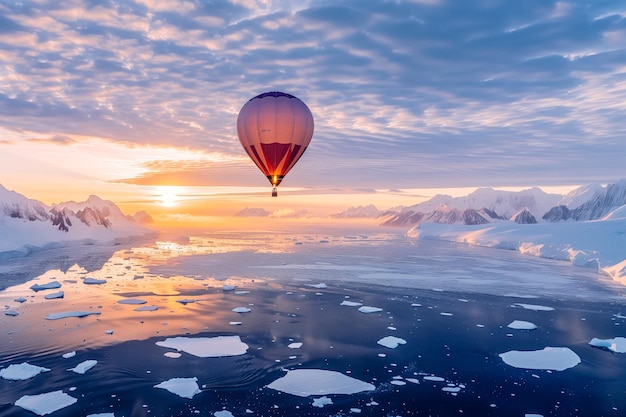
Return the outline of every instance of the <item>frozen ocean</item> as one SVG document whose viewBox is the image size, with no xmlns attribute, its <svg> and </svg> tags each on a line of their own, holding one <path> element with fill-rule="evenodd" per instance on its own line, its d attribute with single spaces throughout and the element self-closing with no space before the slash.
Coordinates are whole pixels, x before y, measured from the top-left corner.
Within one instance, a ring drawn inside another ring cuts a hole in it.
<svg viewBox="0 0 626 417">
<path fill-rule="evenodd" d="M 0 417 L 11 416 L 231 416 L 624 416 L 626 407 L 626 288 L 591 269 L 499 249 L 471 247 L 455 243 L 409 239 L 402 230 L 377 227 L 366 230 L 311 229 L 300 231 L 215 231 L 163 238 L 156 242 L 132 246 L 80 246 L 47 250 L 0 262 L 0 398 Z"/>
</svg>

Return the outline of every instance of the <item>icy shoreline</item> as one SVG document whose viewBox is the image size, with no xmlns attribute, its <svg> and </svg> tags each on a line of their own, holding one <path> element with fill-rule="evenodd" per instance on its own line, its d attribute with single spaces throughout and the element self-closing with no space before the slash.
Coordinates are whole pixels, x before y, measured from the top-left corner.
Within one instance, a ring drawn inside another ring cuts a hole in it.
<svg viewBox="0 0 626 417">
<path fill-rule="evenodd" d="M 567 261 L 574 265 L 592 268 L 607 275 L 620 284 L 626 285 L 626 218 L 593 221 L 528 224 L 518 224 L 508 221 L 483 225 L 459 225 L 424 223 L 412 228 L 406 233 L 406 237 L 424 240 L 432 239 L 460 243 L 469 245 L 519 251 L 520 253 L 544 258 Z"/>
</svg>

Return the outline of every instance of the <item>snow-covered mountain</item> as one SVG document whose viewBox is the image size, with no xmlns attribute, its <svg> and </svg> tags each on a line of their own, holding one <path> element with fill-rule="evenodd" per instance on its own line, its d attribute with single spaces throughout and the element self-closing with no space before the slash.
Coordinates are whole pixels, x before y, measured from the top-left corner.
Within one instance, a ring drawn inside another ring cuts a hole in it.
<svg viewBox="0 0 626 417">
<path fill-rule="evenodd" d="M 114 203 L 92 195 L 84 202 L 69 202 L 57 204 L 50 207 L 41 202 L 34 200 L 0 185 L 0 253 L 0 257 L 23 255 L 38 249 L 86 243 L 91 244 L 113 244 L 155 236 L 156 232 L 146 226 L 153 220 L 146 212 L 139 212 L 133 216 L 124 215 Z"/>
<path fill-rule="evenodd" d="M 331 218 L 335 218 L 339 219 L 344 218 L 348 219 L 361 218 L 376 218 L 380 216 L 383 212 L 377 209 L 372 203 L 368 205 L 364 206 L 351 207 L 344 211 L 334 214 L 330 215 Z"/>
<path fill-rule="evenodd" d="M 413 206 L 403 208 L 398 212 L 386 212 L 382 217 L 382 225 L 405 227 L 427 222 L 450 224 L 484 224 L 499 220 L 510 219 L 519 222 L 540 218 L 544 213 L 557 204 L 564 198 L 560 195 L 547 193 L 536 187 L 517 192 L 497 190 L 490 188 L 481 188 L 466 196 L 460 197 L 452 197 L 448 195 L 438 195 L 429 200 Z M 525 213 L 521 217 L 520 213 Z"/>
</svg>

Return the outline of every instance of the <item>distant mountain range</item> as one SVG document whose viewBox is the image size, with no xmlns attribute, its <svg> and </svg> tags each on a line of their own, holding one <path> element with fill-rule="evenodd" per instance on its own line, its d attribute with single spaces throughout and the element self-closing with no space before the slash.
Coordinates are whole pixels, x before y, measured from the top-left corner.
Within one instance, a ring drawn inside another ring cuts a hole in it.
<svg viewBox="0 0 626 417">
<path fill-rule="evenodd" d="M 466 196 L 460 197 L 453 197 L 446 195 L 438 195 L 427 201 L 411 206 L 397 208 L 385 211 L 379 211 L 373 205 L 355 207 L 333 215 L 334 218 L 378 218 L 383 226 L 410 227 L 423 223 L 458 224 L 474 225 L 485 224 L 506 220 L 513 221 L 520 224 L 529 224 L 541 222 L 575 221 L 600 219 L 626 204 L 626 178 L 604 187 L 596 183 L 582 186 L 565 195 L 549 194 L 536 187 L 518 192 L 496 190 L 492 188 L 481 188 Z"/>
<path fill-rule="evenodd" d="M 0 231 L 2 235 L 0 242 L 0 253 L 15 252 L 14 255 L 24 254 L 36 249 L 82 243 L 99 244 L 118 243 L 157 234 L 147 226 L 153 219 L 145 212 L 141 211 L 132 216 L 123 214 L 117 205 L 93 195 L 84 202 L 67 202 L 48 206 L 39 201 L 28 198 L 21 194 L 7 189 L 0 184 Z"/>
</svg>

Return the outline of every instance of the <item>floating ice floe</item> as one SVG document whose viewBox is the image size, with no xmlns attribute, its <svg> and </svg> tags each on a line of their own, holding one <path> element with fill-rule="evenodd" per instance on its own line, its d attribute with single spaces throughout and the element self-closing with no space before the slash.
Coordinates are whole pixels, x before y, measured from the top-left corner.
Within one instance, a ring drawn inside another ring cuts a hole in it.
<svg viewBox="0 0 626 417">
<path fill-rule="evenodd" d="M 15 310 L 11 309 L 7 309 L 9 310 L 5 310 L 4 314 L 7 316 L 15 316 L 19 315 L 19 312 Z"/>
<path fill-rule="evenodd" d="M 47 294 L 43 297 L 46 299 L 59 299 L 64 298 L 64 291 L 59 291 L 53 293 Z"/>
<path fill-rule="evenodd" d="M 23 303 L 27 301 L 27 299 L 23 297 L 17 297 L 19 298 L 15 298 L 14 301 L 19 303 Z"/>
<path fill-rule="evenodd" d="M 313 395 L 350 394 L 375 390 L 375 386 L 360 380 L 350 377 L 339 372 L 326 370 L 314 369 L 298 369 L 289 371 L 288 370 L 286 375 L 276 380 L 267 386 L 268 388 L 298 396 L 305 397 Z"/>
<path fill-rule="evenodd" d="M 198 300 L 192 299 L 184 299 L 180 300 L 175 300 L 178 302 L 184 305 L 191 303 L 194 303 Z"/>
<path fill-rule="evenodd" d="M 72 317 L 85 317 L 91 315 L 98 315 L 102 314 L 98 311 L 69 311 L 65 312 L 53 313 L 47 315 L 46 318 L 48 320 L 55 320 Z"/>
<path fill-rule="evenodd" d="M 90 414 L 85 417 L 115 417 L 114 413 L 98 413 L 94 414 Z"/>
<path fill-rule="evenodd" d="M 26 362 L 19 364 L 11 364 L 6 368 L 0 369 L 0 378 L 8 380 L 26 380 L 32 378 L 37 375 L 41 373 L 50 371 L 50 369 L 48 368 L 32 365 Z"/>
<path fill-rule="evenodd" d="M 340 305 L 344 306 L 355 307 L 362 306 L 362 303 L 358 302 L 348 301 L 349 300 L 345 300 L 341 302 Z"/>
<path fill-rule="evenodd" d="M 533 351 L 509 351 L 499 355 L 505 363 L 516 368 L 529 369 L 535 369 L 561 371 L 571 368 L 577 365 L 581 362 L 580 357 L 570 349 L 565 347 L 545 347 L 545 349 Z"/>
<path fill-rule="evenodd" d="M 157 306 L 140 306 L 142 307 L 135 308 L 134 311 L 155 311 L 159 309 L 159 307 Z"/>
<path fill-rule="evenodd" d="M 309 284 L 309 286 L 318 289 L 323 289 L 327 288 L 327 285 L 324 283 L 321 283 L 317 284 Z"/>
<path fill-rule="evenodd" d="M 547 306 L 531 304 L 520 303 L 516 303 L 511 306 L 520 307 L 521 307 L 525 309 L 537 311 L 554 311 L 555 309 L 551 307 Z"/>
<path fill-rule="evenodd" d="M 287 347 L 291 349 L 298 349 L 302 347 L 303 343 L 301 342 L 293 342 L 295 343 L 290 343 Z"/>
<path fill-rule="evenodd" d="M 213 416 L 216 417 L 234 417 L 234 416 L 230 411 L 226 410 L 222 410 L 220 411 L 214 412 Z"/>
<path fill-rule="evenodd" d="M 233 291 L 235 290 L 235 286 L 233 285 L 224 284 L 222 287 L 222 290 L 225 291 Z"/>
<path fill-rule="evenodd" d="M 52 413 L 73 404 L 77 402 L 77 399 L 67 394 L 60 390 L 36 395 L 24 395 L 15 402 L 15 405 L 26 410 L 41 416 Z"/>
<path fill-rule="evenodd" d="M 232 309 L 233 312 L 240 313 L 247 313 L 251 312 L 251 309 L 247 307 L 239 307 Z"/>
<path fill-rule="evenodd" d="M 380 312 L 384 310 L 381 308 L 369 306 L 362 306 L 357 310 L 359 311 L 366 314 Z"/>
<path fill-rule="evenodd" d="M 118 300 L 117 303 L 120 304 L 140 305 L 145 304 L 148 302 L 145 300 L 134 298 L 128 298 L 126 299 Z"/>
<path fill-rule="evenodd" d="M 515 320 L 506 326 L 512 329 L 521 330 L 532 330 L 537 329 L 537 327 L 534 323 L 526 321 L 519 320 Z"/>
<path fill-rule="evenodd" d="M 445 378 L 437 376 L 424 376 L 423 379 L 428 381 L 437 382 L 445 382 Z"/>
<path fill-rule="evenodd" d="M 74 372 L 78 374 L 84 374 L 91 369 L 97 364 L 97 360 L 87 360 L 80 363 L 73 368 L 68 369 L 68 371 L 70 371 Z"/>
<path fill-rule="evenodd" d="M 155 385 L 154 387 L 164 389 L 183 398 L 187 398 L 190 399 L 200 392 L 196 377 L 191 378 L 173 378 Z"/>
<path fill-rule="evenodd" d="M 610 339 L 602 339 L 594 338 L 588 343 L 592 346 L 602 348 L 617 353 L 626 353 L 626 338 L 622 337 L 618 337 Z"/>
<path fill-rule="evenodd" d="M 334 403 L 333 402 L 331 398 L 325 396 L 313 399 L 313 401 L 312 405 L 315 407 L 322 408 L 326 405 L 330 405 Z"/>
<path fill-rule="evenodd" d="M 185 352 L 198 357 L 219 357 L 236 356 L 245 354 L 249 346 L 241 341 L 240 336 L 219 336 L 215 337 L 202 337 L 196 338 L 180 337 L 168 338 L 162 341 L 157 341 L 155 345 L 163 347 Z"/>
<path fill-rule="evenodd" d="M 170 358 L 176 359 L 180 357 L 181 355 L 181 353 L 177 352 L 167 352 L 163 354 L 165 355 L 163 356 Z"/>
<path fill-rule="evenodd" d="M 44 290 L 60 288 L 61 284 L 57 281 L 52 281 L 50 282 L 45 284 L 39 285 L 41 284 L 34 284 L 29 288 L 36 292 Z"/>
<path fill-rule="evenodd" d="M 387 336 L 377 341 L 378 344 L 385 347 L 389 348 L 394 349 L 399 345 L 403 345 L 407 343 L 404 339 L 393 336 Z"/>
<path fill-rule="evenodd" d="M 76 356 L 76 351 L 72 351 L 67 353 L 66 353 L 61 356 L 65 359 L 68 359 L 73 357 Z"/>
<path fill-rule="evenodd" d="M 83 279 L 83 283 L 89 285 L 99 285 L 104 284 L 108 281 L 105 279 L 100 279 L 88 277 L 87 277 Z"/>
</svg>

